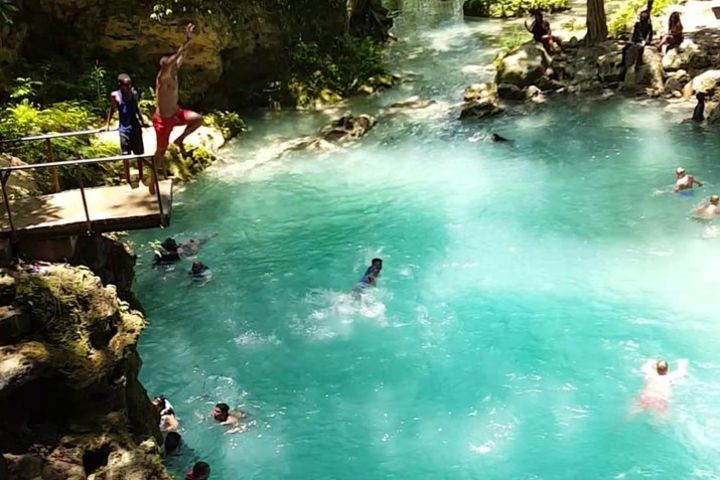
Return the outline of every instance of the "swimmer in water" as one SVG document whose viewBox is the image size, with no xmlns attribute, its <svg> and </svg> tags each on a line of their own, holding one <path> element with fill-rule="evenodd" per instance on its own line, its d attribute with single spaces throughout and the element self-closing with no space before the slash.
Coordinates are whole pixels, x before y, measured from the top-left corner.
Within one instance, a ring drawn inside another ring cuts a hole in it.
<svg viewBox="0 0 720 480">
<path fill-rule="evenodd" d="M 720 215 L 720 205 L 719 207 L 720 197 L 717 195 L 712 195 L 710 198 L 708 203 L 699 207 L 693 212 L 693 216 L 698 219 L 703 220 L 712 220 L 715 216 Z"/>
<path fill-rule="evenodd" d="M 226 403 L 217 403 L 212 410 L 211 415 L 214 420 L 224 426 L 237 427 L 241 421 L 247 418 L 247 415 L 243 412 L 232 412 Z"/>
<path fill-rule="evenodd" d="M 195 261 L 192 265 L 191 269 L 189 273 L 193 278 L 204 278 L 209 276 L 211 272 L 209 268 L 201 262 Z"/>
<path fill-rule="evenodd" d="M 164 396 L 160 395 L 152 401 L 153 405 L 160 415 L 159 428 L 164 437 L 171 432 L 178 432 L 180 429 L 180 424 L 177 418 L 172 405 L 170 403 Z"/>
<path fill-rule="evenodd" d="M 683 167 L 678 167 L 676 170 L 676 181 L 672 191 L 677 192 L 692 190 L 693 186 L 696 184 L 701 187 L 703 186 L 703 183 L 694 178 L 693 176 L 689 175 Z"/>
<path fill-rule="evenodd" d="M 195 463 L 191 469 L 186 475 L 186 480 L 208 480 L 210 476 L 211 470 L 209 464 L 205 462 L 200 461 Z"/>
<path fill-rule="evenodd" d="M 666 415 L 671 395 L 671 388 L 674 382 L 684 376 L 687 372 L 688 361 L 685 359 L 680 359 L 677 368 L 673 373 L 669 372 L 669 366 L 667 361 L 663 360 L 650 360 L 644 365 L 642 370 L 644 375 L 645 385 L 643 390 L 637 400 L 637 406 L 640 410 L 651 411 Z"/>
<path fill-rule="evenodd" d="M 377 280 L 380 275 L 382 268 L 382 259 L 378 258 L 374 258 L 363 276 L 355 288 L 354 291 L 356 295 L 362 294 L 366 289 L 377 286 Z"/>
<path fill-rule="evenodd" d="M 176 240 L 170 237 L 165 239 L 161 244 L 159 249 L 155 251 L 155 265 L 166 265 L 177 262 L 183 258 L 193 257 L 198 254 L 201 246 L 211 239 L 217 236 L 219 232 L 215 232 L 211 235 L 197 240 L 191 238 L 178 244 Z"/>
<path fill-rule="evenodd" d="M 492 133 L 489 138 L 489 141 L 493 143 L 511 143 L 512 141 L 496 133 Z"/>
</svg>

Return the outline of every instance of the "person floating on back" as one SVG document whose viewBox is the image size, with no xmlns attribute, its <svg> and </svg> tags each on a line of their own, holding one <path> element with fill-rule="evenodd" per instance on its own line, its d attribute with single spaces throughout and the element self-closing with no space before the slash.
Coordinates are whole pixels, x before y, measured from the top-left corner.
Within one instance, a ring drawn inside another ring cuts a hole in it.
<svg viewBox="0 0 720 480">
<path fill-rule="evenodd" d="M 696 184 L 701 187 L 703 186 L 703 183 L 693 177 L 694 176 L 689 175 L 683 167 L 678 167 L 676 170 L 676 181 L 672 191 L 677 192 L 691 192 L 694 185 Z"/>
<path fill-rule="evenodd" d="M 378 258 L 374 258 L 361 279 L 357 285 L 354 290 L 355 294 L 358 295 L 364 293 L 368 288 L 377 286 L 377 280 L 380 275 L 382 268 L 382 259 Z"/>
<path fill-rule="evenodd" d="M 671 388 L 674 382 L 684 376 L 687 372 L 688 360 L 680 359 L 676 370 L 670 374 L 668 362 L 664 360 L 650 360 L 644 365 L 642 370 L 644 375 L 645 385 L 643 390 L 637 400 L 637 406 L 642 410 L 647 410 L 666 415 L 671 395 Z"/>
<path fill-rule="evenodd" d="M 211 471 L 209 464 L 201 461 L 194 464 L 191 470 L 187 472 L 186 476 L 186 480 L 209 480 Z"/>
<path fill-rule="evenodd" d="M 694 217 L 700 220 L 710 220 L 714 218 L 720 214 L 720 205 L 719 207 L 720 197 L 717 195 L 712 195 L 707 203 L 697 208 L 693 213 Z"/>
<path fill-rule="evenodd" d="M 534 41 L 542 44 L 547 53 L 550 54 L 560 49 L 560 39 L 552 34 L 549 22 L 544 19 L 542 10 L 538 9 L 533 11 L 534 19 L 531 25 L 528 25 L 527 21 L 525 21 L 525 27 L 533 36 Z"/>
<path fill-rule="evenodd" d="M 704 121 L 705 117 L 704 115 L 705 107 L 706 96 L 704 92 L 700 92 L 696 94 L 697 104 L 694 110 L 692 118 L 693 122 L 700 122 Z"/>
<path fill-rule="evenodd" d="M 144 148 L 142 128 L 148 126 L 138 106 L 139 94 L 132 84 L 132 79 L 128 74 L 122 73 L 117 78 L 118 89 L 112 92 L 109 98 L 110 106 L 104 131 L 109 131 L 110 123 L 115 112 L 118 111 L 119 117 L 119 125 L 118 130 L 122 155 L 144 155 Z M 125 161 L 124 166 L 126 181 L 130 184 L 130 175 L 129 162 Z M 141 180 L 142 178 L 143 167 L 142 160 L 138 160 L 137 166 Z"/>
<path fill-rule="evenodd" d="M 181 109 L 178 104 L 178 72 L 183 63 L 194 33 L 194 26 L 191 22 L 186 28 L 184 42 L 174 54 L 163 56 L 160 60 L 160 69 L 156 78 L 156 111 L 152 118 L 157 140 L 157 149 L 155 155 L 156 167 L 162 170 L 167 175 L 164 159 L 170 136 L 175 126 L 187 126 L 181 135 L 175 139 L 174 143 L 184 152 L 183 143 L 186 137 L 201 126 L 204 118 L 199 114 L 193 111 Z M 154 191 L 154 179 L 149 190 Z"/>
</svg>

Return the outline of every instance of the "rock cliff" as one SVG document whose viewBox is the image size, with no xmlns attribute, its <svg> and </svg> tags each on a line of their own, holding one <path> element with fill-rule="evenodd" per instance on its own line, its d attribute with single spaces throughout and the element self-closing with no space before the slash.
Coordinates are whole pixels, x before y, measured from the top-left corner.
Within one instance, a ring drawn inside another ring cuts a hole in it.
<svg viewBox="0 0 720 480">
<path fill-rule="evenodd" d="M 124 480 L 170 479 L 157 454 L 158 420 L 145 391 L 137 378 L 141 362 L 136 350 L 138 338 L 145 325 L 143 316 L 118 299 L 114 286 L 104 287 L 99 278 L 85 268 L 62 265 L 46 266 L 0 271 L 0 418 L 4 418 L 0 426 L 0 469 L 7 468 L 9 478 L 58 480 L 96 478 Z"/>
</svg>

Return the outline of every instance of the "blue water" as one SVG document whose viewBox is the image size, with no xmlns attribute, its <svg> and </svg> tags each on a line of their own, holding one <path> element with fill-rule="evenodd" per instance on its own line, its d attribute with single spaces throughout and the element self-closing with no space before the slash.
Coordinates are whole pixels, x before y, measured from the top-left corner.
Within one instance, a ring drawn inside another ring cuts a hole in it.
<svg viewBox="0 0 720 480">
<path fill-rule="evenodd" d="M 716 227 L 689 219 L 691 207 L 720 189 L 717 132 L 680 123 L 689 108 L 621 99 L 556 101 L 484 123 L 460 124 L 455 106 L 464 86 L 487 77 L 494 52 L 479 34 L 498 30 L 494 23 L 463 23 L 453 2 L 406 2 L 397 29 L 402 40 L 389 52 L 394 65 L 414 80 L 384 95 L 355 101 L 347 110 L 377 114 L 382 107 L 414 95 L 439 101 L 437 108 L 408 115 L 381 116 L 375 131 L 345 151 L 323 154 L 296 153 L 274 160 L 270 154 L 283 140 L 311 132 L 334 114 L 265 114 L 249 119 L 252 130 L 226 150 L 227 159 L 177 194 L 171 229 L 132 235 L 140 257 L 136 290 L 151 322 L 141 340 L 142 380 L 151 394 L 164 393 L 173 402 L 183 425 L 184 451 L 168 463 L 177 472 L 184 472 L 197 458 L 210 462 L 216 479 L 478 479 L 720 479 L 720 377 L 718 308 L 720 241 Z M 675 388 L 669 417 L 629 416 L 630 406 L 643 384 L 639 369 L 646 358 L 690 359 L 690 376 Z M 151 269 L 147 241 L 169 235 L 196 237 L 219 232 L 203 249 L 199 258 L 213 269 L 213 280 L 205 286 L 190 285 L 187 261 L 169 273 Z M 247 432 L 230 435 L 206 418 L 213 404 L 221 400 L 251 413 L 254 423 Z M 386 261 L 378 289 L 358 304 L 349 293 L 375 255 Z M 668 194 L 678 164 L 705 181 L 707 185 L 689 199 Z M 472 135 L 497 131 L 517 140 L 513 147 L 468 141 Z"/>
</svg>

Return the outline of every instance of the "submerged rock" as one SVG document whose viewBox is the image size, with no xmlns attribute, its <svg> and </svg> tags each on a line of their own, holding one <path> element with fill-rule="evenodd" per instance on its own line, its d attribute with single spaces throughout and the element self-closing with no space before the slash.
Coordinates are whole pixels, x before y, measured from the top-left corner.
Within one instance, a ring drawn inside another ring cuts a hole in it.
<svg viewBox="0 0 720 480">
<path fill-rule="evenodd" d="M 497 95 L 497 85 L 493 83 L 481 83 L 479 84 L 474 84 L 466 88 L 463 94 L 463 99 L 467 102 L 488 99 L 494 99 Z"/>
<path fill-rule="evenodd" d="M 507 83 L 500 83 L 497 87 L 498 96 L 503 99 L 514 100 L 524 100 L 526 96 L 525 91 L 516 85 Z"/>
<path fill-rule="evenodd" d="M 330 142 L 340 142 L 356 140 L 363 136 L 374 127 L 377 122 L 375 118 L 371 116 L 363 114 L 358 116 L 346 115 L 334 121 L 329 125 L 323 128 L 320 133 L 319 137 L 323 140 Z"/>
<path fill-rule="evenodd" d="M 668 75 L 668 76 L 665 82 L 664 92 L 667 94 L 677 96 L 683 96 L 683 92 L 685 87 L 691 79 L 689 74 L 684 70 L 678 70 Z"/>
<path fill-rule="evenodd" d="M 160 438 L 157 416 L 144 389 L 137 379 L 141 362 L 136 350 L 138 338 L 145 325 L 144 317 L 119 300 L 114 287 L 104 287 L 99 279 L 86 268 L 61 265 L 48 265 L 26 270 L 1 271 L 4 316 L 0 325 L 0 416 L 4 419 L 0 428 L 0 447 L 11 479 L 84 479 L 101 471 L 103 479 L 170 479 L 157 454 L 157 442 Z"/>
<path fill-rule="evenodd" d="M 481 119 L 501 114 L 505 110 L 493 101 L 488 99 L 472 101 L 465 104 L 462 109 L 460 116 L 460 120 L 477 119 Z"/>
</svg>

